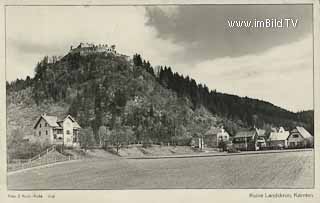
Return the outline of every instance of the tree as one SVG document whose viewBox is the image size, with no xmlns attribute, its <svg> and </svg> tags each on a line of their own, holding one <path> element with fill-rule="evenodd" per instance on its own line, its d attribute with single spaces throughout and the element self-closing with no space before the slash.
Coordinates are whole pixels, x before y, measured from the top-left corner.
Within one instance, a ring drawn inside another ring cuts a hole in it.
<svg viewBox="0 0 320 203">
<path fill-rule="evenodd" d="M 218 147 L 221 151 L 225 151 L 226 150 L 226 146 L 227 146 L 225 142 L 222 140 L 220 140 L 218 144 Z"/>
<path fill-rule="evenodd" d="M 35 142 L 31 142 L 27 141 L 23 138 L 24 136 L 24 131 L 21 129 L 14 129 L 8 137 L 7 142 L 7 150 L 8 158 L 9 160 L 14 159 L 27 159 L 32 157 L 38 154 L 50 146 L 49 139 Z"/>
<path fill-rule="evenodd" d="M 109 129 L 105 126 L 100 126 L 98 132 L 99 141 L 100 145 L 103 145 L 105 142 L 110 140 L 110 133 Z"/>
<path fill-rule="evenodd" d="M 114 123 L 113 128 L 111 132 L 110 141 L 112 145 L 116 147 L 116 152 L 119 153 L 119 150 L 123 144 L 127 142 L 128 138 L 127 138 L 125 129 L 121 126 L 121 119 L 120 117 L 116 117 Z"/>
<path fill-rule="evenodd" d="M 139 54 L 135 54 L 133 57 L 133 62 L 135 66 L 142 66 L 143 64 L 141 56 Z"/>
<path fill-rule="evenodd" d="M 94 143 L 93 131 L 91 127 L 87 128 L 85 128 L 81 130 L 80 131 L 80 145 L 83 149 L 84 147 L 85 152 L 87 151 L 88 147 L 93 145 Z"/>
</svg>

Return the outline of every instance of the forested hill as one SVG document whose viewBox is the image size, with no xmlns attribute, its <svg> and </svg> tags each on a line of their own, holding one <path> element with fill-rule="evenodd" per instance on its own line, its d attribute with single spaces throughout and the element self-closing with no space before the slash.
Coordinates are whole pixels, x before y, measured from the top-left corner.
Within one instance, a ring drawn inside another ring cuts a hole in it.
<svg viewBox="0 0 320 203">
<path fill-rule="evenodd" d="M 244 97 L 217 92 L 216 90 L 209 90 L 207 86 L 198 83 L 193 79 L 188 76 L 184 77 L 178 73 L 173 73 L 171 67 L 160 67 L 159 72 L 157 75 L 158 81 L 164 86 L 177 92 L 179 96 L 182 96 L 190 98 L 195 108 L 202 104 L 204 106 L 213 113 L 225 117 L 234 121 L 241 121 L 247 126 L 255 126 L 261 128 L 265 128 L 266 124 L 271 124 L 275 126 L 284 126 L 288 128 L 292 128 L 299 123 L 303 123 L 306 128 L 313 134 L 314 130 L 313 123 L 314 114 L 313 110 L 304 111 L 295 113 L 279 107 L 265 101 Z"/>
<path fill-rule="evenodd" d="M 17 80 L 7 84 L 7 95 L 28 89 L 32 92 L 32 100 L 38 104 L 49 101 L 55 103 L 63 101 L 69 104 L 68 112 L 79 120 L 80 124 L 85 127 L 91 126 L 96 133 L 101 126 L 114 127 L 117 116 L 122 118 L 119 125 L 129 127 L 137 134 L 145 135 L 144 139 L 148 134 L 153 134 L 150 139 L 163 140 L 172 138 L 169 137 L 187 134 L 194 136 L 199 131 L 205 131 L 211 125 L 224 125 L 232 135 L 237 129 L 254 126 L 267 129 L 273 126 L 283 126 L 289 129 L 300 124 L 313 134 L 313 111 L 295 113 L 276 106 L 268 102 L 255 99 L 222 93 L 212 90 L 191 78 L 172 71 L 171 67 L 163 66 L 154 69 L 149 61 L 144 61 L 139 54 L 133 55 L 133 60 L 129 61 L 123 57 L 110 54 L 106 55 L 97 53 L 85 56 L 78 54 L 68 54 L 61 59 L 48 61 L 48 56 L 36 65 L 34 78 L 28 77 L 24 80 Z M 202 125 L 198 124 L 202 121 Z"/>
</svg>

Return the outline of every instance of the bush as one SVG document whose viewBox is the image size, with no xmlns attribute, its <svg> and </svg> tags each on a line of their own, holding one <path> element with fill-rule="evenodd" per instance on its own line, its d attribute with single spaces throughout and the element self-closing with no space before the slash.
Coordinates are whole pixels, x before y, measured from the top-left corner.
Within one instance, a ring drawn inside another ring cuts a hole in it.
<svg viewBox="0 0 320 203">
<path fill-rule="evenodd" d="M 14 159 L 29 159 L 43 151 L 50 146 L 50 144 L 48 140 L 34 142 L 30 142 L 23 139 L 24 134 L 21 129 L 17 129 L 12 131 L 11 136 L 8 137 L 7 144 L 7 150 L 8 158 L 9 160 Z"/>
<path fill-rule="evenodd" d="M 145 148 L 151 147 L 153 143 L 151 139 L 150 138 L 146 138 L 143 142 L 142 147 Z"/>
<path fill-rule="evenodd" d="M 172 138 L 172 142 L 176 145 L 181 146 L 190 146 L 191 140 L 192 140 L 192 136 L 175 136 Z"/>
</svg>

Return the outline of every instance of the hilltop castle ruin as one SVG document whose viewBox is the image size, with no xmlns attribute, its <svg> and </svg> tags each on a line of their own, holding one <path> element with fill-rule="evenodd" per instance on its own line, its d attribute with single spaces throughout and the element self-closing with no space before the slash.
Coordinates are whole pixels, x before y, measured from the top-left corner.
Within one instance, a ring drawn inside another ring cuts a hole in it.
<svg viewBox="0 0 320 203">
<path fill-rule="evenodd" d="M 70 53 L 78 53 L 83 56 L 84 56 L 96 53 L 111 54 L 116 56 L 120 56 L 124 57 L 128 60 L 129 60 L 129 56 L 117 53 L 115 49 L 116 46 L 114 45 L 109 46 L 106 44 L 101 44 L 97 45 L 90 43 L 81 43 L 75 48 L 74 49 L 72 45 L 70 48 Z"/>
</svg>

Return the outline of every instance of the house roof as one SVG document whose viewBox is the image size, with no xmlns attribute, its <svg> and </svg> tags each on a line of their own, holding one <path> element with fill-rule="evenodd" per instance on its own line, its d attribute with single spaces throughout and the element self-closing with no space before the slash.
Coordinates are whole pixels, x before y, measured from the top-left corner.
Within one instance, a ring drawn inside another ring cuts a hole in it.
<svg viewBox="0 0 320 203">
<path fill-rule="evenodd" d="M 262 129 L 256 129 L 257 131 L 258 136 L 265 136 L 266 130 Z"/>
<path fill-rule="evenodd" d="M 305 128 L 298 126 L 296 128 L 299 133 L 300 133 L 303 138 L 308 139 L 313 138 L 313 137 Z"/>
<path fill-rule="evenodd" d="M 270 141 L 274 141 L 287 140 L 287 138 L 288 138 L 290 134 L 289 131 L 285 131 L 283 132 L 271 132 L 270 135 L 269 139 Z"/>
<path fill-rule="evenodd" d="M 244 131 L 241 131 L 237 132 L 234 138 L 245 137 L 250 137 L 255 136 L 256 132 L 257 134 L 256 130 L 248 130 Z"/>
<path fill-rule="evenodd" d="M 57 117 L 55 116 L 49 116 L 44 114 L 42 115 L 41 115 L 34 126 L 35 129 L 41 120 L 42 119 L 43 119 L 47 122 L 49 126 L 54 127 L 59 127 L 59 125 L 57 123 Z"/>
<path fill-rule="evenodd" d="M 278 131 L 276 127 L 271 127 L 271 132 L 277 132 Z"/>
<path fill-rule="evenodd" d="M 50 126 L 55 127 L 59 127 L 59 125 L 57 123 L 57 117 L 55 116 L 42 116 L 47 122 Z"/>
<path fill-rule="evenodd" d="M 221 129 L 213 126 L 204 134 L 207 135 L 215 135 L 221 132 Z"/>
<path fill-rule="evenodd" d="M 70 118 L 70 119 L 73 123 L 73 127 L 76 128 L 81 128 L 81 127 L 71 115 L 67 115 L 67 116 L 64 120 L 68 118 Z"/>
<path fill-rule="evenodd" d="M 73 127 L 76 128 L 81 128 L 81 127 L 75 120 L 73 123 Z"/>
<path fill-rule="evenodd" d="M 40 116 L 35 125 L 34 127 L 35 129 L 42 118 L 48 123 L 48 125 L 57 129 L 62 129 L 62 123 L 66 118 L 70 118 L 71 122 L 72 121 L 74 129 L 75 128 L 81 128 L 81 127 L 75 120 L 72 116 L 68 115 L 65 119 L 61 120 L 58 121 L 58 118 L 55 116 L 49 116 L 44 114 Z"/>
</svg>

